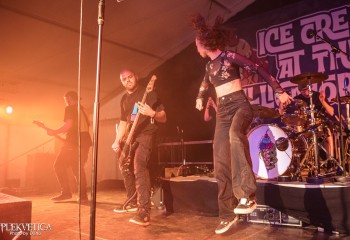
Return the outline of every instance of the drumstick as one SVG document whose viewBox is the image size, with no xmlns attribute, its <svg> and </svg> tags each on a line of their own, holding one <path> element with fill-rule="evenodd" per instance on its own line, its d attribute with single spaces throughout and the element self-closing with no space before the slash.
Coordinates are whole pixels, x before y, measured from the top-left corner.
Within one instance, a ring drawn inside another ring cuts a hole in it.
<svg viewBox="0 0 350 240">
<path fill-rule="evenodd" d="M 321 87 L 321 91 L 324 91 L 324 84 L 322 80 Z"/>
</svg>

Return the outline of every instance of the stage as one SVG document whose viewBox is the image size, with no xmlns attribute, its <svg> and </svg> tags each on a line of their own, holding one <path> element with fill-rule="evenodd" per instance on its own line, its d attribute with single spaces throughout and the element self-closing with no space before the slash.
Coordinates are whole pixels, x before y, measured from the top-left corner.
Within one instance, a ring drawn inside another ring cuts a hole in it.
<svg viewBox="0 0 350 240">
<path fill-rule="evenodd" d="M 161 240 L 166 239 L 199 240 L 207 239 L 216 240 L 230 239 L 261 240 L 285 240 L 306 239 L 319 240 L 350 239 L 346 234 L 335 234 L 319 231 L 316 227 L 310 226 L 300 227 L 280 226 L 249 222 L 242 219 L 223 235 L 217 235 L 213 232 L 219 222 L 218 217 L 208 215 L 218 215 L 215 211 L 215 189 L 216 183 L 203 177 L 196 177 L 188 176 L 185 183 L 179 178 L 163 181 L 165 188 L 168 183 L 167 191 L 177 191 L 179 186 L 184 186 L 184 195 L 189 189 L 190 183 L 195 190 L 191 192 L 192 199 L 188 199 L 188 195 L 183 197 L 187 202 L 179 202 L 178 195 L 174 197 L 173 213 L 160 207 L 155 207 L 160 199 L 161 193 L 154 196 L 152 201 L 155 205 L 151 209 L 151 225 L 147 227 L 138 226 L 128 222 L 134 214 L 130 213 L 119 214 L 112 211 L 125 201 L 126 192 L 119 182 L 115 183 L 113 188 L 103 189 L 98 188 L 96 207 L 96 231 L 94 239 L 99 240 L 107 240 L 124 239 L 133 240 L 148 239 Z M 3 225 L 18 224 L 31 224 L 42 227 L 31 236 L 32 240 L 48 239 L 52 240 L 73 239 L 79 239 L 86 240 L 90 239 L 91 201 L 80 206 L 76 203 L 76 195 L 71 199 L 58 203 L 54 203 L 50 199 L 56 192 L 51 194 L 47 193 L 21 196 L 21 202 L 31 204 L 31 219 L 13 219 L 12 217 L 18 210 L 24 214 L 25 206 L 18 207 L 16 198 L 11 197 L 14 208 L 7 207 L 1 213 Z M 184 207 L 180 213 L 178 203 L 182 205 L 191 203 L 198 207 L 190 211 Z M 198 214 L 203 208 L 214 212 L 205 212 L 205 216 Z M 13 234 L 9 238 L 0 238 L 6 240 L 13 240 Z M 169 198 L 164 202 L 169 206 Z M 197 192 L 198 185 L 203 187 Z M 199 196 L 202 202 L 198 203 Z M 9 231 L 5 227 L 3 231 Z M 3 216 L 5 212 L 7 217 Z"/>
<path fill-rule="evenodd" d="M 304 182 L 280 182 L 268 180 L 257 180 L 257 191 L 256 193 L 258 205 L 266 205 L 300 221 L 305 225 L 310 225 L 324 229 L 325 231 L 349 234 L 350 230 L 350 185 L 338 182 L 319 184 L 311 184 Z M 218 216 L 217 197 L 217 187 L 215 178 L 204 176 L 188 176 L 186 177 L 175 177 L 162 180 L 162 186 L 165 206 L 167 211 L 172 212 L 190 213 L 205 216 Z"/>
</svg>

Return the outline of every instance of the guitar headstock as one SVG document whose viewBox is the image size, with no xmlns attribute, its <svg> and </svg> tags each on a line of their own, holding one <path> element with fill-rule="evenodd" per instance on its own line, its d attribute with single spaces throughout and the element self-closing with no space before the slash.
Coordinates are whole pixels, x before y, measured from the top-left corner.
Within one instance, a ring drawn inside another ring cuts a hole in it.
<svg viewBox="0 0 350 240">
<path fill-rule="evenodd" d="M 150 80 L 146 88 L 146 90 L 148 93 L 152 91 L 153 91 L 154 85 L 154 84 L 157 79 L 156 75 L 153 75 Z"/>
<path fill-rule="evenodd" d="M 46 128 L 45 124 L 41 121 L 35 120 L 34 119 L 32 123 L 36 125 L 41 128 L 45 128 L 44 129 Z"/>
</svg>

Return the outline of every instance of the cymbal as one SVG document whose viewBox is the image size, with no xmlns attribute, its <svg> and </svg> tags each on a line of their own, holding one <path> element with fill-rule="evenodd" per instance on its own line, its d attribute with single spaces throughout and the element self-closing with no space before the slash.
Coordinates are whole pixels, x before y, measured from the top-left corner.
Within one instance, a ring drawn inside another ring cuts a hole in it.
<svg viewBox="0 0 350 240">
<path fill-rule="evenodd" d="M 281 121 L 283 121 L 281 122 L 287 125 L 302 126 L 306 123 L 307 120 L 298 116 L 299 115 L 291 114 L 286 114 L 282 117 Z"/>
<path fill-rule="evenodd" d="M 294 99 L 294 105 L 300 107 L 307 107 L 307 103 L 304 101 L 300 99 Z"/>
<path fill-rule="evenodd" d="M 328 75 L 323 73 L 314 72 L 310 72 L 306 73 L 303 73 L 295 76 L 291 78 L 290 82 L 297 84 L 310 84 L 322 82 L 328 78 Z"/>
<path fill-rule="evenodd" d="M 273 119 L 279 117 L 280 115 L 278 111 L 270 108 L 255 104 L 252 104 L 253 111 L 255 116 L 257 116 L 262 119 Z"/>
<path fill-rule="evenodd" d="M 340 102 L 343 103 L 350 103 L 350 96 L 344 96 L 340 97 Z M 333 98 L 332 100 L 331 98 L 331 101 L 337 103 L 338 101 L 338 99 L 337 98 Z"/>
</svg>

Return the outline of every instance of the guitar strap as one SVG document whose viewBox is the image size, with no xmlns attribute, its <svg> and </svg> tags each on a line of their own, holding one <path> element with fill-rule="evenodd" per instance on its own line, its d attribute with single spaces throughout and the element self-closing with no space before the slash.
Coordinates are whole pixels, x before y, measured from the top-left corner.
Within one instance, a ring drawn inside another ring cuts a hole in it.
<svg viewBox="0 0 350 240">
<path fill-rule="evenodd" d="M 89 121 L 87 115 L 84 110 L 85 109 L 81 108 L 81 112 L 83 117 L 83 121 L 81 121 L 81 130 L 80 128 L 81 136 L 81 142 L 83 147 L 90 147 L 92 145 L 92 141 L 89 132 Z"/>
</svg>

